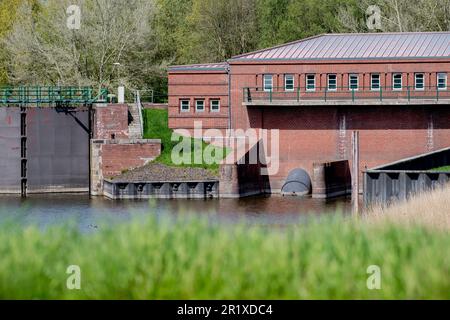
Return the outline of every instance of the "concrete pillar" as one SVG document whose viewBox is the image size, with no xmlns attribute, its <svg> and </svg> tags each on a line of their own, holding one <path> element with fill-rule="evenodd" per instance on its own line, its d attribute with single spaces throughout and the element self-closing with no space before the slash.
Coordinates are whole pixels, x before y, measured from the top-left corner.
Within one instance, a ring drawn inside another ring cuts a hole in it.
<svg viewBox="0 0 450 320">
<path fill-rule="evenodd" d="M 124 104 L 125 102 L 125 87 L 123 86 L 119 86 L 118 89 L 118 103 L 120 104 Z"/>
</svg>

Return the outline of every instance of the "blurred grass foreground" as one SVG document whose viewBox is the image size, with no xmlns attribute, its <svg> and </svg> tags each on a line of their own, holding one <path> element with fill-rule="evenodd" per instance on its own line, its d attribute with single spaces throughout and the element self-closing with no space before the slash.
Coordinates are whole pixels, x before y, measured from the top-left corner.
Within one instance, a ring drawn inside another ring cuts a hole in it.
<svg viewBox="0 0 450 320">
<path fill-rule="evenodd" d="M 307 224 L 275 229 L 245 226 L 222 226 L 195 219 L 164 222 L 154 219 L 109 227 L 87 235 L 69 227 L 55 227 L 45 230 L 29 227 L 23 229 L 9 225 L 0 226 L 0 299 L 304 299 L 450 299 L 450 236 L 447 230 L 434 229 L 417 225 L 405 227 L 394 223 L 371 223 L 367 221 L 356 221 L 336 218 L 318 220 Z M 69 290 L 67 286 L 67 268 L 72 265 L 80 266 L 80 290 Z M 368 290 L 369 267 L 374 265 L 380 268 L 381 289 Z"/>
</svg>

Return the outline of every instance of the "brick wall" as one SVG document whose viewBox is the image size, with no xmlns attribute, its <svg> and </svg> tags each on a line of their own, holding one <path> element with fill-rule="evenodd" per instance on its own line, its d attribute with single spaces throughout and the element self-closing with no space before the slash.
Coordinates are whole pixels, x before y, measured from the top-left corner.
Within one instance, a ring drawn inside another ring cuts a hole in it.
<svg viewBox="0 0 450 320">
<path fill-rule="evenodd" d="M 384 105 L 356 104 L 352 106 L 336 105 L 301 106 L 284 106 L 274 103 L 270 106 L 248 106 L 244 104 L 243 87 L 263 87 L 263 74 L 273 74 L 273 86 L 284 86 L 284 74 L 294 74 L 294 86 L 306 87 L 306 74 L 316 74 L 316 87 L 323 87 L 327 86 L 327 74 L 332 73 L 337 75 L 337 88 L 348 87 L 349 74 L 358 74 L 360 87 L 370 87 L 370 73 L 379 73 L 381 87 L 392 87 L 392 73 L 403 73 L 402 86 L 414 86 L 414 73 L 420 72 L 425 74 L 425 86 L 436 86 L 436 73 L 443 72 L 450 73 L 450 59 L 432 60 L 381 60 L 359 61 L 277 61 L 231 62 L 229 80 L 230 101 L 227 101 L 227 75 L 220 73 L 213 74 L 199 71 L 195 74 L 181 73 L 169 74 L 169 123 L 172 128 L 192 130 L 194 121 L 202 121 L 206 128 L 213 127 L 224 130 L 229 122 L 232 129 L 262 128 L 280 130 L 280 169 L 278 174 L 269 177 L 271 190 L 278 193 L 289 172 L 295 168 L 304 168 L 313 176 L 313 163 L 341 160 L 351 160 L 351 131 L 360 130 L 361 170 L 404 158 L 450 146 L 450 108 L 446 105 Z M 194 102 L 198 97 L 208 99 L 216 95 L 226 99 L 227 112 L 222 108 L 223 113 L 213 117 L 206 114 L 195 113 Z M 181 114 L 178 101 L 182 98 L 191 100 L 191 109 L 189 113 Z M 228 118 L 228 108 L 230 108 L 231 119 Z"/>
<path fill-rule="evenodd" d="M 228 128 L 229 111 L 228 92 L 228 74 L 224 71 L 186 71 L 182 72 L 178 71 L 169 73 L 169 127 L 173 129 L 194 129 L 194 121 L 200 121 L 205 129 L 224 129 Z M 180 108 L 180 100 L 190 100 L 190 108 L 189 112 L 182 112 Z M 195 111 L 195 100 L 205 100 L 205 110 L 202 112 Z M 219 112 L 214 112 L 210 110 L 211 100 L 220 100 L 220 108 Z"/>
<path fill-rule="evenodd" d="M 397 105 L 393 106 L 364 106 L 290 107 L 273 107 L 259 111 L 263 121 L 263 129 L 280 129 L 280 169 L 278 174 L 270 177 L 272 190 L 279 190 L 290 170 L 300 167 L 308 171 L 312 178 L 314 162 L 323 162 L 341 160 L 351 160 L 351 131 L 356 130 L 360 131 L 360 171 L 405 158 L 450 146 L 450 110 L 443 106 L 419 106 Z M 257 123 L 261 121 L 250 121 Z"/>
<path fill-rule="evenodd" d="M 113 177 L 119 175 L 125 170 L 129 170 L 143 166 L 157 157 L 161 154 L 161 140 L 93 140 L 91 145 L 92 151 L 91 155 L 92 177 L 92 190 L 94 195 L 102 194 L 103 179 Z"/>
<path fill-rule="evenodd" d="M 111 139 L 114 134 L 116 139 L 125 139 L 129 137 L 128 120 L 128 105 L 124 104 L 110 104 L 106 105 L 97 105 L 95 109 L 96 111 L 95 118 L 94 131 L 94 139 Z"/>
<path fill-rule="evenodd" d="M 425 86 L 436 86 L 436 75 L 440 72 L 450 73 L 450 60 L 420 60 L 416 61 L 406 60 L 386 60 L 372 61 L 356 60 L 354 61 L 303 61 L 267 62 L 263 61 L 251 63 L 245 63 L 233 62 L 230 66 L 231 74 L 230 91 L 231 123 L 233 128 L 241 128 L 245 129 L 250 127 L 250 111 L 243 104 L 244 97 L 242 88 L 249 87 L 257 87 L 262 88 L 264 74 L 272 74 L 274 87 L 284 87 L 284 74 L 294 74 L 294 86 L 304 89 L 306 85 L 306 74 L 316 74 L 316 87 L 327 87 L 327 74 L 336 74 L 338 91 L 343 87 L 348 87 L 348 80 L 349 74 L 358 74 L 360 87 L 370 88 L 370 73 L 379 73 L 382 87 L 392 87 L 392 73 L 403 73 L 403 86 L 414 86 L 414 74 L 418 72 L 425 74 Z M 323 92 L 316 94 L 323 96 Z M 374 95 L 372 92 L 366 95 Z"/>
</svg>

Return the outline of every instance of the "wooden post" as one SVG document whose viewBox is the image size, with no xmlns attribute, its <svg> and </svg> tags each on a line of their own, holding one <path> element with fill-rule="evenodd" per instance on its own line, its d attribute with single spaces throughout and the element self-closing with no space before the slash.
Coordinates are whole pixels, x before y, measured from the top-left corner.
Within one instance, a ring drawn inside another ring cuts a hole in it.
<svg viewBox="0 0 450 320">
<path fill-rule="evenodd" d="M 359 211 L 359 131 L 353 131 L 352 136 L 352 172 L 351 177 L 352 175 L 352 211 L 353 215 L 358 215 Z"/>
</svg>

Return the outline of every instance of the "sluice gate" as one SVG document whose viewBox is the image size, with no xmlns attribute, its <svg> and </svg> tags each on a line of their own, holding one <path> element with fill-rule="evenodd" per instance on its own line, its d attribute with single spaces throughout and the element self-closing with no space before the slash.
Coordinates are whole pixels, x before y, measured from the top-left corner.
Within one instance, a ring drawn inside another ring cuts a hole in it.
<svg viewBox="0 0 450 320">
<path fill-rule="evenodd" d="M 107 90 L 102 90 L 94 96 L 94 89 L 87 87 L 5 87 L 0 89 L 0 193 L 20 194 L 25 197 L 29 193 L 62 192 L 88 192 L 90 187 L 90 149 L 89 142 L 92 136 L 93 103 L 106 102 Z"/>
</svg>

